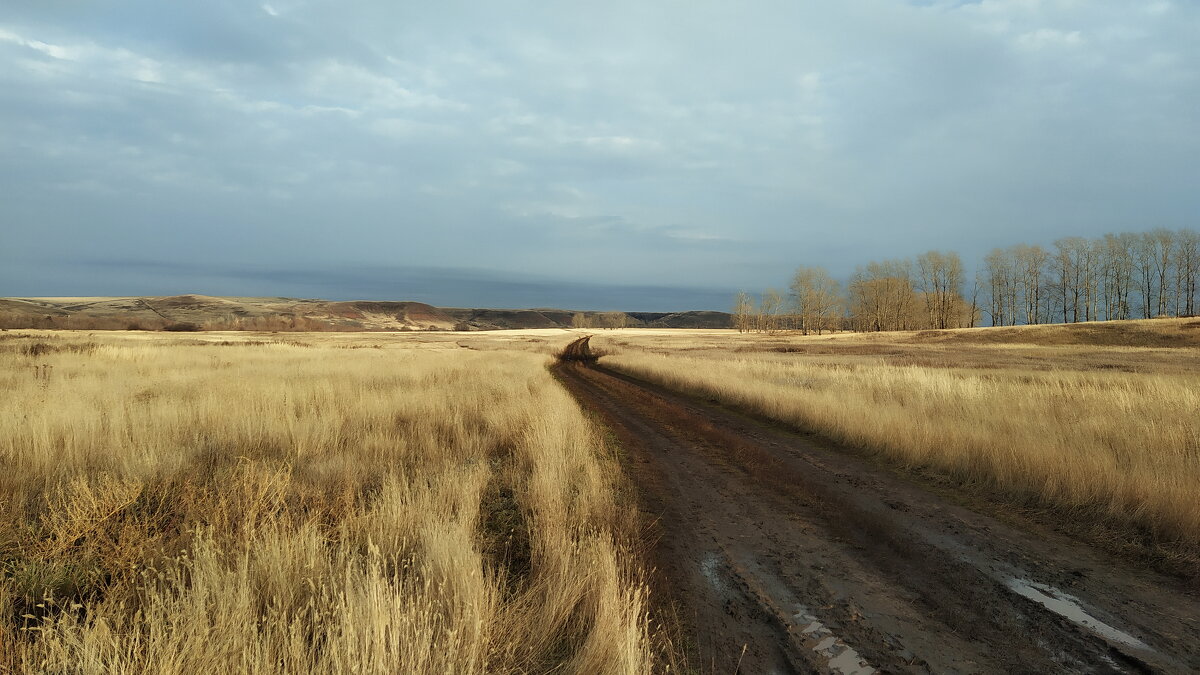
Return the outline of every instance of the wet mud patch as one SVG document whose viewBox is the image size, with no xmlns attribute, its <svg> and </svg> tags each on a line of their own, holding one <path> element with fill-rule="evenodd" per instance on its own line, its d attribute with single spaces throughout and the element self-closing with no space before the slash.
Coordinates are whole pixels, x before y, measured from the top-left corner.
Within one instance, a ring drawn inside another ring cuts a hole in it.
<svg viewBox="0 0 1200 675">
<path fill-rule="evenodd" d="M 812 651 L 825 660 L 825 664 L 829 671 L 841 675 L 870 675 L 878 671 L 855 650 L 849 646 L 814 615 L 802 606 L 797 606 L 793 618 L 803 624 L 800 633 L 803 637 L 804 647 Z"/>
<path fill-rule="evenodd" d="M 1150 647 L 1139 639 L 1094 617 L 1084 609 L 1079 599 L 1051 586 L 1031 581 L 1027 579 L 1010 578 L 1005 585 L 1014 592 L 1077 624 L 1107 640 L 1140 650 L 1150 651 Z"/>
</svg>

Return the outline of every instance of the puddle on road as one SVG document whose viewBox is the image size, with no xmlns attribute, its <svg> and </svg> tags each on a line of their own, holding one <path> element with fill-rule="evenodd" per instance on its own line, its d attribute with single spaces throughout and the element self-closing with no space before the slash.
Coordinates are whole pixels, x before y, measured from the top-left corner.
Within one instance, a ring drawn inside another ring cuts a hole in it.
<svg viewBox="0 0 1200 675">
<path fill-rule="evenodd" d="M 702 574 L 714 589 L 723 594 L 727 593 L 729 589 L 721 577 L 720 567 L 721 565 L 721 558 L 716 552 L 709 552 L 704 557 L 699 566 Z"/>
<path fill-rule="evenodd" d="M 825 667 L 828 672 L 838 675 L 871 675 L 878 672 L 852 648 L 839 638 L 815 616 L 811 614 L 801 605 L 795 604 L 793 618 L 801 628 L 799 638 L 805 648 L 809 649 L 825 660 Z M 712 587 L 723 595 L 730 594 L 732 590 L 723 573 L 723 557 L 717 552 L 707 552 L 698 566 L 701 573 Z"/>
<path fill-rule="evenodd" d="M 1138 649 L 1147 650 L 1151 649 L 1147 644 L 1136 638 L 1093 617 L 1083 609 L 1078 599 L 1051 586 L 1013 577 L 1004 582 L 1009 589 L 1026 598 L 1033 601 L 1108 640 Z"/>
<path fill-rule="evenodd" d="M 1141 640 L 1094 617 L 1085 610 L 1080 599 L 1050 585 L 1031 581 L 1023 570 L 1005 565 L 997 566 L 996 561 L 957 542 L 941 542 L 935 545 L 955 552 L 958 558 L 991 576 L 1013 592 L 1040 605 L 1046 609 L 1067 619 L 1079 626 L 1113 643 L 1158 654 L 1159 652 Z"/>
<path fill-rule="evenodd" d="M 806 625 L 800 631 L 806 648 L 811 649 L 826 660 L 826 665 L 830 672 L 842 675 L 868 675 L 878 672 L 852 648 L 839 638 L 817 618 L 801 608 L 794 616 L 796 620 Z"/>
</svg>

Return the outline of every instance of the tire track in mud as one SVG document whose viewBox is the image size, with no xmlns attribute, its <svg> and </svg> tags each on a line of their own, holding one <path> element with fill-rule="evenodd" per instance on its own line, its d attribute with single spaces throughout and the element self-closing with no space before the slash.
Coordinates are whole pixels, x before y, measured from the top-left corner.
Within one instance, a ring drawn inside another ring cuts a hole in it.
<svg viewBox="0 0 1200 675">
<path fill-rule="evenodd" d="M 608 371 L 580 357 L 556 365 L 562 383 L 620 439 L 646 516 L 655 522 L 655 590 L 674 602 L 689 637 L 689 660 L 702 670 L 758 672 L 1192 672 L 1200 670 L 1200 600 L 1180 583 L 1124 564 L 1056 533 L 1023 531 L 954 504 L 891 472 L 815 439 Z M 576 357 L 587 353 L 586 339 L 572 352 Z"/>
</svg>

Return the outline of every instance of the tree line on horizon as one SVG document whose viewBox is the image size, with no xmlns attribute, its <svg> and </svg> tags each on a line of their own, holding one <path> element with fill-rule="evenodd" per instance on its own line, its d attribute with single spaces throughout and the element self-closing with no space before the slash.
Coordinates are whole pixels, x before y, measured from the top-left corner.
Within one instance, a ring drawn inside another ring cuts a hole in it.
<svg viewBox="0 0 1200 675">
<path fill-rule="evenodd" d="M 631 323 L 630 318 L 625 312 L 615 311 L 597 313 L 575 312 L 572 316 L 571 324 L 573 328 L 597 328 L 614 329 L 628 327 Z"/>
<path fill-rule="evenodd" d="M 1197 281 L 1200 274 L 1200 233 L 1191 229 L 1172 230 L 1160 228 L 1146 232 L 1109 234 L 1093 238 L 1073 236 L 1056 240 L 1051 248 L 1022 244 L 991 250 L 969 282 L 959 254 L 931 250 L 912 259 L 892 259 L 861 264 L 844 286 L 821 266 L 802 266 L 796 271 L 787 290 L 767 289 L 756 299 L 743 290 L 734 298 L 732 325 L 741 332 L 792 330 L 820 333 L 833 330 L 876 331 L 959 328 L 983 325 L 1002 326 L 1196 315 Z"/>
</svg>

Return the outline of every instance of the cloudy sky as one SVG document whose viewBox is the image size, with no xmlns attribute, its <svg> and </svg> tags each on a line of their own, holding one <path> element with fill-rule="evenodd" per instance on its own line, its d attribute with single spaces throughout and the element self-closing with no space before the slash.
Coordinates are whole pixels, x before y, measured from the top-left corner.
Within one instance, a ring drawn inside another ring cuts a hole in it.
<svg viewBox="0 0 1200 675">
<path fill-rule="evenodd" d="M 694 308 L 727 309 L 733 291 L 783 285 L 798 264 L 822 264 L 842 278 L 866 261 L 950 248 L 971 264 L 994 246 L 1116 231 L 1200 226 L 1200 2 L 1110 0 L 770 2 L 319 2 L 11 0 L 0 14 L 0 295 L 214 294 L 423 300 L 444 305 L 660 310 Z"/>
</svg>

